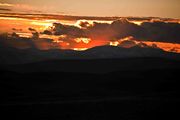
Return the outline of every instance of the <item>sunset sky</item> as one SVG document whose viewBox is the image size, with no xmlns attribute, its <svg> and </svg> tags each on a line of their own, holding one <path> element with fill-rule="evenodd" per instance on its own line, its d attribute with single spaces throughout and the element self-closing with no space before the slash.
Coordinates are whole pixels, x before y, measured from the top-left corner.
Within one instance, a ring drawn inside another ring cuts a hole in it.
<svg viewBox="0 0 180 120">
<path fill-rule="evenodd" d="M 0 8 L 4 7 L 6 4 L 6 8 L 14 10 L 12 12 L 20 11 L 18 10 L 25 11 L 38 12 L 55 13 L 61 13 L 70 15 L 74 15 L 97 16 L 141 16 L 146 17 L 144 16 L 163 17 L 180 18 L 179 9 L 180 11 L 180 0 L 0 0 Z"/>
<path fill-rule="evenodd" d="M 175 52 L 180 53 L 180 16 L 179 12 L 180 8 L 180 0 L 88 0 L 18 0 L 0 0 L 0 35 L 7 32 L 8 37 L 5 43 L 14 47 L 23 49 L 33 47 L 28 43 L 33 42 L 37 48 L 44 50 L 45 49 L 63 49 L 84 50 L 98 46 L 108 45 L 117 46 L 128 48 L 135 46 L 159 48 L 166 51 Z"/>
</svg>

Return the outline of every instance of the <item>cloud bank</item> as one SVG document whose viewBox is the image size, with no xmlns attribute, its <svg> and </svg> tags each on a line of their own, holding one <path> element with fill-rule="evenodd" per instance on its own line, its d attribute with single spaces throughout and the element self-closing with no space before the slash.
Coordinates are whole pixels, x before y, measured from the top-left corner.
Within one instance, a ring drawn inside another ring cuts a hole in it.
<svg viewBox="0 0 180 120">
<path fill-rule="evenodd" d="M 140 24 L 136 24 L 132 21 L 126 18 L 120 18 L 120 19 L 109 22 L 90 21 L 86 20 L 80 20 L 75 24 L 63 24 L 59 22 L 52 23 L 52 26 L 47 27 L 41 31 L 37 30 L 30 25 L 27 29 L 29 34 L 31 32 L 30 38 L 25 38 L 19 34 L 24 32 L 19 28 L 12 28 L 13 32 L 10 36 L 8 36 L 6 42 L 12 46 L 25 48 L 32 47 L 44 50 L 51 49 L 66 49 L 83 50 L 94 47 L 99 46 L 107 45 L 118 46 L 126 48 L 130 48 L 135 46 L 146 47 L 158 48 L 159 46 L 152 42 L 167 43 L 171 43 L 171 46 L 162 45 L 167 51 L 171 51 L 169 50 L 175 51 L 180 48 L 173 43 L 180 44 L 180 24 L 177 22 L 166 22 L 170 19 L 163 20 L 165 19 L 149 19 L 148 21 L 144 21 Z M 23 47 L 23 45 L 26 46 L 27 47 Z M 152 43 L 145 43 L 150 42 Z"/>
<path fill-rule="evenodd" d="M 128 21 L 127 19 L 122 19 L 114 21 L 111 24 L 107 23 L 103 23 L 93 22 L 93 24 L 89 23 L 88 21 L 82 22 L 80 22 L 79 26 L 81 27 L 69 25 L 64 25 L 60 23 L 54 23 L 53 26 L 43 32 L 43 34 L 60 36 L 58 35 L 66 35 L 71 37 L 72 38 L 86 37 L 91 39 L 94 40 L 107 40 L 114 41 L 130 36 L 139 41 L 146 41 L 161 42 L 176 43 L 180 43 L 180 24 L 178 23 L 171 23 L 160 21 L 156 21 L 144 22 L 140 25 L 138 25 Z"/>
<path fill-rule="evenodd" d="M 0 11 L 13 11 L 11 9 L 5 8 L 0 8 Z"/>
</svg>

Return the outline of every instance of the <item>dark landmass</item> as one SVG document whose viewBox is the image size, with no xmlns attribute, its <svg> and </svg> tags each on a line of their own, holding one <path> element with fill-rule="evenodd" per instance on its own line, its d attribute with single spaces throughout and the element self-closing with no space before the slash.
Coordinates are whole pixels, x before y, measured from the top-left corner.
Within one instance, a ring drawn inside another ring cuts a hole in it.
<svg viewBox="0 0 180 120">
<path fill-rule="evenodd" d="M 46 120 L 52 119 L 73 120 L 77 119 L 80 120 L 110 120 L 114 119 L 129 120 L 135 120 L 173 119 L 179 117 L 177 111 L 178 111 L 179 95 L 179 86 L 178 82 L 179 80 L 180 62 L 177 60 L 161 58 L 145 58 L 140 58 L 113 59 L 75 60 L 53 60 L 22 64 L 1 65 L 0 74 L 1 78 L 0 82 L 1 96 L 0 108 L 3 109 L 2 116 L 4 115 L 7 118 L 22 119 L 34 119 L 34 118 Z"/>
<path fill-rule="evenodd" d="M 41 50 L 40 50 L 35 47 L 30 48 L 26 49 L 19 49 L 9 46 L 5 43 L 1 41 L 0 42 L 0 55 L 1 53 L 0 60 L 0 65 L 9 64 L 22 64 L 38 62 L 54 60 L 78 60 L 107 59 L 112 59 L 141 58 L 159 58 L 176 60 L 180 60 L 180 54 L 171 52 L 166 52 L 158 48 L 146 47 L 141 47 L 138 45 L 131 48 L 127 48 L 110 46 L 100 46 L 89 49 L 85 51 L 64 50 L 59 49 Z M 28 41 L 29 37 L 24 40 Z"/>
<path fill-rule="evenodd" d="M 0 100 L 1 118 L 10 119 L 20 119 L 27 120 L 27 119 L 54 120 L 114 120 L 118 119 L 123 120 L 156 120 L 166 119 L 173 120 L 179 118 L 178 109 L 178 105 L 180 101 L 179 92 L 179 88 L 180 54 L 170 52 L 166 52 L 154 46 L 150 47 L 144 44 L 135 46 L 129 49 L 121 47 L 105 46 L 95 47 L 81 52 L 70 50 L 61 50 L 57 49 L 43 50 L 39 50 L 35 43 L 39 41 L 43 41 L 47 43 L 52 43 L 52 39 L 40 39 L 39 34 L 34 28 L 28 28 L 32 33 L 32 38 L 19 37 L 15 32 L 10 36 L 7 34 L 0 35 L 0 92 L 1 98 Z M 180 27 L 178 23 L 179 19 L 152 17 L 128 17 L 125 19 L 121 17 L 96 17 L 60 15 L 41 14 L 2 13 L 0 17 L 12 17 L 38 20 L 47 19 L 70 20 L 100 20 L 115 21 L 110 24 L 101 24 L 106 27 L 100 27 L 103 35 L 109 32 L 104 30 L 107 26 L 111 28 L 119 34 L 113 37 L 117 39 L 132 36 L 139 40 L 153 40 L 161 42 L 178 43 L 180 37 L 178 33 Z M 72 31 L 79 34 L 79 28 L 65 25 L 65 30 L 70 31 L 63 34 L 71 34 Z M 64 27 L 61 23 L 56 23 L 57 27 L 55 35 L 61 35 Z M 146 21 L 140 26 L 131 23 L 127 20 L 134 21 Z M 10 10 L 0 8 L 0 11 L 8 11 Z M 52 34 L 49 30 L 45 33 Z M 99 32 L 93 31 L 98 34 L 99 37 Z M 97 27 L 100 25 L 96 23 Z M 12 28 L 15 30 L 18 28 Z M 15 48 L 24 48 L 18 49 Z"/>
<path fill-rule="evenodd" d="M 97 47 L 81 52 L 69 50 L 46 50 L 48 51 L 39 50 L 34 47 L 22 50 L 7 46 L 1 38 L 0 51 L 0 92 L 1 96 L 0 103 L 0 107 L 3 111 L 1 116 L 6 118 L 17 119 L 31 119 L 54 120 L 52 119 L 73 120 L 77 119 L 80 120 L 104 120 L 106 119 L 111 120 L 115 119 L 128 120 L 167 119 L 173 119 L 179 117 L 177 113 L 179 100 L 179 86 L 178 81 L 180 66 L 180 55 L 176 53 L 166 52 L 157 48 L 142 47 L 136 46 L 128 49 L 119 47 L 105 46 Z"/>
<path fill-rule="evenodd" d="M 178 60 L 167 59 L 161 58 L 152 58 L 146 57 L 148 58 L 131 58 L 111 59 L 94 59 L 74 60 L 69 60 L 71 59 L 65 60 L 49 60 L 25 64 L 18 64 L 2 65 L 2 66 L 4 69 L 16 72 L 23 73 L 31 73 L 42 72 L 46 73 L 51 72 L 58 72 L 83 73 L 87 73 L 102 74 L 114 72 L 119 71 L 137 71 L 141 70 L 142 71 L 151 70 L 156 69 L 154 70 L 169 69 L 179 69 L 180 67 L 180 61 Z"/>
</svg>

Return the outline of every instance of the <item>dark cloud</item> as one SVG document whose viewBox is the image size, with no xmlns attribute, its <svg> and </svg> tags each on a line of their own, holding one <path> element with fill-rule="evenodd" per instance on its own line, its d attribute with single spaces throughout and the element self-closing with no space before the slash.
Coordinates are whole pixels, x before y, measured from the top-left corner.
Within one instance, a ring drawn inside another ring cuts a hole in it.
<svg viewBox="0 0 180 120">
<path fill-rule="evenodd" d="M 142 41 L 146 41 L 163 42 L 176 43 L 180 43 L 180 24 L 178 23 L 163 22 L 162 20 L 158 21 L 145 22 L 140 25 L 137 25 L 131 22 L 124 18 L 123 18 L 110 23 L 112 24 L 93 22 L 95 23 L 91 24 L 87 22 L 80 22 L 79 26 L 82 28 L 80 28 L 76 26 L 64 25 L 60 23 L 54 23 L 52 28 L 49 30 L 44 31 L 43 34 L 63 35 L 67 35 L 75 38 L 80 37 L 86 37 L 90 38 L 94 40 L 98 39 L 99 40 L 108 40 L 112 41 L 120 39 L 125 37 L 132 36 L 136 39 Z"/>
<path fill-rule="evenodd" d="M 0 11 L 13 11 L 11 9 L 5 8 L 0 8 Z"/>
<path fill-rule="evenodd" d="M 74 37 L 80 37 L 85 36 L 85 34 L 83 30 L 75 26 L 68 25 L 64 25 L 60 23 L 53 23 L 53 27 L 54 26 L 51 31 L 53 33 L 51 34 L 58 35 L 66 35 Z"/>
<path fill-rule="evenodd" d="M 32 10 L 30 11 L 34 13 L 33 14 L 31 13 L 9 13 L 1 14 L 0 16 L 2 17 L 7 16 L 12 17 L 16 17 L 21 18 L 41 20 L 44 19 L 49 19 L 66 20 L 74 21 L 81 20 L 91 20 L 108 21 L 113 21 L 121 18 L 123 17 L 104 17 L 88 16 L 79 16 L 63 15 L 48 14 L 44 14 L 40 13 L 43 11 Z M 180 21 L 177 19 L 166 18 L 152 17 L 126 17 L 128 20 L 133 21 L 149 21 L 153 19 L 161 19 L 165 21 L 173 21 L 175 20 Z"/>
<path fill-rule="evenodd" d="M 125 48 L 129 48 L 133 47 L 137 45 L 136 42 L 135 42 L 131 40 L 128 40 L 121 42 L 119 46 Z"/>
<path fill-rule="evenodd" d="M 135 24 L 130 22 L 126 19 L 122 19 L 112 22 L 112 24 L 105 23 L 101 23 L 95 22 L 92 24 L 91 24 L 87 22 L 80 22 L 79 26 L 81 26 L 81 28 L 75 26 L 65 25 L 64 25 L 60 23 L 54 23 L 52 28 L 50 29 L 52 30 L 46 30 L 42 33 L 46 34 L 61 35 L 66 35 L 71 36 L 75 38 L 80 37 L 86 37 L 90 38 L 94 40 L 98 39 L 99 40 L 115 40 L 123 38 L 128 36 L 139 35 L 142 30 L 142 28 Z"/>
<path fill-rule="evenodd" d="M 92 25 L 87 21 L 80 21 L 79 26 L 83 27 L 81 28 L 86 28 Z"/>
<path fill-rule="evenodd" d="M 178 23 L 169 23 L 158 21 L 154 21 L 156 22 L 146 22 L 142 23 L 141 27 L 145 30 L 141 32 L 143 34 L 139 35 L 134 36 L 138 38 L 139 38 L 139 39 L 151 41 L 165 42 L 176 43 L 180 43 L 180 24 Z"/>
<path fill-rule="evenodd" d="M 13 31 L 22 31 L 22 29 L 12 28 Z"/>
<path fill-rule="evenodd" d="M 151 46 L 149 46 L 145 43 L 141 42 L 136 45 L 142 48 L 147 48 Z"/>
<path fill-rule="evenodd" d="M 128 21 L 127 19 L 123 18 L 115 21 L 114 21 L 110 24 L 106 23 L 102 23 L 94 22 L 93 25 L 88 25 L 88 26 L 85 31 L 86 31 L 88 37 L 92 38 L 93 39 L 97 39 L 110 40 L 114 41 L 112 40 L 117 40 L 122 38 L 130 36 L 139 35 L 142 30 L 142 28 L 135 24 Z"/>
<path fill-rule="evenodd" d="M 38 39 L 39 37 L 39 33 L 37 32 L 32 32 L 32 38 L 34 39 Z"/>
<path fill-rule="evenodd" d="M 32 32 L 36 32 L 36 30 L 32 28 L 28 28 L 28 30 Z"/>
<path fill-rule="evenodd" d="M 130 22 L 126 19 L 121 19 L 116 21 L 115 21 L 111 24 L 111 28 L 114 32 L 115 30 L 115 34 L 114 38 L 117 39 L 119 39 L 130 36 L 139 35 L 141 30 L 142 31 L 144 30 L 139 26 L 135 24 Z"/>
<path fill-rule="evenodd" d="M 96 41 L 101 42 L 97 44 L 103 45 L 108 44 L 111 42 L 115 42 L 119 41 L 120 45 L 120 46 L 128 48 L 135 46 L 138 42 L 136 43 L 132 41 L 134 40 L 139 41 L 141 42 L 137 46 L 143 47 L 147 47 L 147 45 L 140 41 L 142 41 L 163 42 L 174 43 L 180 43 L 180 24 L 178 23 L 171 23 L 160 21 L 154 20 L 149 22 L 145 22 L 140 25 L 135 24 L 124 18 L 111 22 L 113 23 L 103 23 L 95 22 L 91 23 L 87 21 L 83 21 L 79 23 L 79 26 L 67 25 L 66 25 L 59 23 L 53 23 L 53 26 L 48 28 L 49 29 L 45 30 L 41 33 L 37 32 L 38 31 L 33 28 L 28 28 L 28 30 L 32 32 L 32 36 L 31 38 L 27 38 L 19 37 L 15 32 L 20 30 L 13 28 L 14 32 L 8 39 L 7 42 L 11 45 L 21 46 L 33 46 L 40 49 L 47 49 L 64 46 L 63 47 L 66 48 L 75 48 L 82 47 L 82 46 L 86 48 L 97 46 L 97 45 Z M 91 39 L 89 43 L 87 44 L 83 41 L 78 42 L 77 43 L 76 38 L 89 38 Z M 51 35 L 55 38 L 54 42 L 52 39 L 45 38 L 41 38 L 41 34 Z M 157 48 L 157 46 L 153 44 L 152 48 Z M 67 43 L 68 45 L 63 46 L 63 44 Z M 129 36 L 133 36 L 131 38 L 131 40 Z M 125 40 L 126 36 L 128 39 Z M 174 51 L 173 48 L 172 51 Z M 103 42 L 105 43 L 100 43 Z"/>
<path fill-rule="evenodd" d="M 41 50 L 45 50 L 49 49 L 54 48 L 55 45 L 54 45 L 52 41 L 53 41 L 52 39 L 44 38 L 37 38 L 37 34 L 40 35 L 36 32 L 34 33 L 34 37 L 31 38 L 21 37 L 17 34 L 14 32 L 11 34 L 6 34 L 8 33 L 0 34 L 0 44 L 4 46 L 10 46 L 14 48 L 25 49 L 29 48 L 33 48 L 35 49 L 37 48 Z"/>
<path fill-rule="evenodd" d="M 33 42 L 30 38 L 19 37 L 19 35 L 18 35 L 14 32 L 10 35 L 6 33 L 0 35 L 0 43 L 5 46 L 10 46 L 16 48 L 24 49 L 32 47 L 34 43 Z"/>
<path fill-rule="evenodd" d="M 39 37 L 39 33 L 35 30 L 37 29 L 32 28 L 28 28 L 28 30 L 32 32 L 32 38 L 34 39 L 38 39 Z"/>
<path fill-rule="evenodd" d="M 48 30 L 46 30 L 41 33 L 41 34 L 52 35 L 52 32 Z"/>
<path fill-rule="evenodd" d="M 111 27 L 110 29 L 110 24 L 106 23 L 102 23 L 94 22 L 92 26 L 88 27 L 87 27 L 85 31 L 86 31 L 88 37 L 92 39 L 96 39 L 94 40 L 99 39 L 104 39 L 102 40 L 106 39 L 105 40 L 111 39 L 114 35 L 114 31 L 112 31 Z"/>
<path fill-rule="evenodd" d="M 14 32 L 12 34 L 13 39 L 14 38 L 19 38 L 19 35 Z"/>
</svg>

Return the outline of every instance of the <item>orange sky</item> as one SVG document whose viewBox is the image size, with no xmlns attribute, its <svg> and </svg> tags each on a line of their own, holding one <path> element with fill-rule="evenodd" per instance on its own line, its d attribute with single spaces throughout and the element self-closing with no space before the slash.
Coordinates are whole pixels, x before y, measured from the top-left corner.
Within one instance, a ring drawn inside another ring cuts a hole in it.
<svg viewBox="0 0 180 120">
<path fill-rule="evenodd" d="M 38 32 L 42 32 L 50 26 L 55 22 L 59 22 L 63 24 L 78 26 L 80 22 L 76 20 L 69 20 L 49 19 L 41 19 L 35 20 L 37 19 L 31 19 L 16 17 L 0 17 L 0 33 L 6 32 L 10 33 L 15 32 L 22 37 L 32 37 L 31 31 L 28 30 L 30 27 L 37 30 Z M 65 49 L 84 50 L 97 46 L 106 45 L 108 45 L 128 47 L 127 45 L 121 44 L 122 40 L 115 41 L 113 42 L 106 40 L 99 39 L 93 40 L 86 38 L 81 38 L 75 39 L 75 40 L 70 42 L 66 42 L 60 39 L 60 38 L 64 36 L 41 35 L 40 34 L 40 38 L 48 38 L 53 39 L 52 44 L 54 45 L 47 47 L 46 43 L 40 45 L 42 46 L 37 46 L 41 49 L 47 49 L 55 47 L 58 48 Z M 156 46 L 166 51 L 176 52 L 180 53 L 180 44 L 167 43 L 157 42 L 151 42 L 145 41 L 142 43 L 145 43 L 150 46 L 151 46 L 154 44 L 158 45 Z M 110 23 L 113 21 L 104 21 L 95 20 L 94 21 L 98 22 L 105 23 Z M 139 25 L 144 21 L 131 21 L 134 23 L 138 25 Z M 93 21 L 93 20 L 89 20 L 88 21 L 88 22 L 93 24 Z M 24 45 L 23 44 L 19 44 L 19 46 L 20 47 L 24 48 L 24 47 L 20 45 Z M 127 38 L 126 38 L 124 40 L 132 40 Z M 174 22 L 173 20 L 170 22 Z M 81 20 L 84 21 L 86 20 Z M 18 44 L 14 44 L 17 45 L 18 45 Z"/>
<path fill-rule="evenodd" d="M 93 0 L 89 1 L 79 0 L 50 0 L 20 0 L 22 1 L 14 0 L 0 0 L 0 33 L 6 32 L 10 34 L 14 32 L 21 37 L 27 37 L 31 38 L 32 34 L 29 28 L 33 28 L 40 33 L 50 27 L 55 22 L 68 25 L 79 27 L 80 21 L 87 21 L 92 24 L 94 22 L 111 24 L 115 20 L 119 19 L 119 17 L 109 17 L 112 16 L 138 16 L 135 18 L 129 18 L 129 21 L 135 24 L 140 25 L 144 22 L 148 22 L 152 19 L 160 19 L 156 17 L 172 18 L 180 18 L 179 10 L 180 8 L 180 0 Z M 81 38 L 74 39 L 73 41 L 65 41 L 60 39 L 60 38 L 64 39 L 63 36 L 47 35 L 39 34 L 40 39 L 44 39 L 46 38 L 53 39 L 52 43 L 48 43 L 48 48 L 46 43 L 41 44 L 37 43 L 40 49 L 59 48 L 64 49 L 85 50 L 97 46 L 106 45 L 110 45 L 128 47 L 124 44 L 121 44 L 122 40 L 118 40 L 113 42 L 110 40 L 97 39 Z M 166 51 L 176 52 L 180 53 L 180 44 L 160 42 L 141 41 L 151 47 L 156 43 L 156 47 L 158 47 Z M 180 23 L 180 19 L 163 19 L 164 22 L 169 22 Z M 132 40 L 137 44 L 140 44 L 134 39 Z M 157 18 L 145 18 L 147 17 L 155 17 Z M 89 16 L 97 16 L 95 17 L 87 17 Z M 106 16 L 104 17 L 97 17 L 99 16 Z M 77 17 L 81 15 L 83 17 Z M 73 15 L 75 16 L 68 16 Z"/>
<path fill-rule="evenodd" d="M 180 1 L 178 0 L 0 0 L 0 8 L 7 8 L 13 11 L 10 12 L 24 12 L 28 13 L 32 12 L 39 13 L 52 13 L 61 14 L 76 15 L 81 16 L 79 15 L 92 16 L 141 16 L 145 17 L 148 16 L 159 17 L 163 17 L 180 18 L 179 10 L 180 8 Z"/>
</svg>

